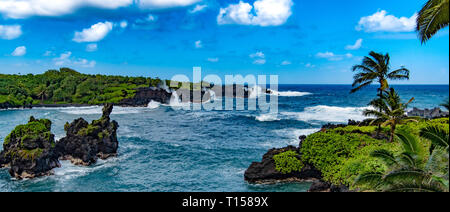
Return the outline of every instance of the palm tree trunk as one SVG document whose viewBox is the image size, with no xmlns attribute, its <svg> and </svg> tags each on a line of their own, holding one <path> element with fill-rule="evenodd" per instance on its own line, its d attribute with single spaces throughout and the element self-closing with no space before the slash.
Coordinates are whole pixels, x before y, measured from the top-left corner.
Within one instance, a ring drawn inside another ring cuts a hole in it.
<svg viewBox="0 0 450 212">
<path fill-rule="evenodd" d="M 395 133 L 396 127 L 396 125 L 391 125 L 391 133 L 389 142 L 392 143 L 394 140 Z"/>
<path fill-rule="evenodd" d="M 378 95 L 380 99 L 382 98 L 383 90 L 382 91 L 382 86 L 380 86 Z M 377 136 L 379 136 L 382 130 L 381 125 L 380 123 L 378 126 L 377 132 Z M 381 107 L 379 110 L 380 114 L 382 111 Z"/>
</svg>

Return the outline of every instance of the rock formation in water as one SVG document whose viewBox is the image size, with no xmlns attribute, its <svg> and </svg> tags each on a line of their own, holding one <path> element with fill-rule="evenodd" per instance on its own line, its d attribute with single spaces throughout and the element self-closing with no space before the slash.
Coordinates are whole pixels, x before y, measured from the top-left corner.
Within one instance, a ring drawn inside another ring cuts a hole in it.
<svg viewBox="0 0 450 212">
<path fill-rule="evenodd" d="M 27 124 L 17 126 L 6 138 L 3 145 L 3 150 L 0 154 L 0 167 L 9 167 L 9 174 L 17 179 L 32 178 L 49 175 L 53 174 L 52 169 L 60 166 L 57 155 L 55 151 L 55 143 L 54 136 L 51 132 L 51 121 L 46 119 L 37 120 L 32 116 Z"/>
<path fill-rule="evenodd" d="M 139 88 L 133 98 L 127 99 L 122 100 L 118 105 L 124 106 L 139 107 L 146 107 L 151 101 L 155 101 L 164 104 L 169 104 L 171 99 L 172 94 L 173 93 L 166 90 L 167 89 L 152 87 L 147 87 L 145 88 Z"/>
<path fill-rule="evenodd" d="M 118 144 L 117 136 L 118 122 L 110 120 L 110 115 L 113 109 L 113 104 L 105 104 L 102 117 L 98 120 L 95 120 L 90 124 L 82 118 L 75 120 L 71 123 L 66 123 L 65 128 L 66 132 L 66 136 L 56 143 L 56 149 L 60 158 L 64 160 L 69 160 L 76 165 L 83 165 L 87 166 L 96 162 L 99 158 L 106 159 L 117 154 Z"/>
<path fill-rule="evenodd" d="M 448 117 L 449 116 L 449 112 L 445 112 L 440 109 L 440 108 L 437 107 L 433 109 L 427 109 L 421 110 L 417 108 L 412 108 L 414 109 L 406 114 L 409 116 L 416 116 L 428 119 L 433 119 L 437 118 Z"/>
<path fill-rule="evenodd" d="M 289 147 L 278 149 L 272 149 L 267 152 L 263 157 L 262 162 L 253 162 L 250 166 L 246 171 L 244 175 L 245 180 L 251 183 L 269 183 L 286 182 L 290 182 L 313 181 L 322 178 L 321 172 L 317 170 L 313 167 L 307 164 L 304 165 L 303 169 L 299 172 L 295 171 L 287 174 L 284 174 L 276 170 L 276 166 L 274 158 L 275 155 L 285 152 L 290 151 L 298 152 L 299 149 L 293 146 L 287 146 Z"/>
</svg>

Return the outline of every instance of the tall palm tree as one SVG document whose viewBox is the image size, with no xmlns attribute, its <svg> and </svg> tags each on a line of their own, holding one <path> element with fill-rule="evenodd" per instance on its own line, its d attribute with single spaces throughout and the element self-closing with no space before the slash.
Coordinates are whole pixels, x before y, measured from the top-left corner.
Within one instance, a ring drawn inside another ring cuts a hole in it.
<svg viewBox="0 0 450 212">
<path fill-rule="evenodd" d="M 429 0 L 423 7 L 419 13 L 417 19 L 417 30 L 422 44 L 427 42 L 431 38 L 440 30 L 448 26 L 449 24 L 449 0 Z"/>
<path fill-rule="evenodd" d="M 449 192 L 448 175 L 448 166 L 449 158 L 448 153 L 439 148 L 434 150 L 427 161 L 422 156 L 425 150 L 418 138 L 405 129 L 398 131 L 396 135 L 403 148 L 403 152 L 397 155 L 387 150 L 377 150 L 372 152 L 371 156 L 379 159 L 384 162 L 388 169 L 385 173 L 374 172 L 360 175 L 355 181 L 355 185 L 366 185 L 372 190 L 387 192 Z"/>
<path fill-rule="evenodd" d="M 353 71 L 358 73 L 354 77 L 353 90 L 352 88 L 351 93 L 355 93 L 363 88 L 372 84 L 376 82 L 380 84 L 380 88 L 378 90 L 378 96 L 381 96 L 383 91 L 386 91 L 389 87 L 388 80 L 409 80 L 410 71 L 403 67 L 397 70 L 391 71 L 390 62 L 390 58 L 389 54 L 384 55 L 373 51 L 368 54 L 371 55 L 363 58 L 362 64 L 353 66 Z"/>
<path fill-rule="evenodd" d="M 407 103 L 401 103 L 400 97 L 392 87 L 389 92 L 383 92 L 380 98 L 373 100 L 369 105 L 376 109 L 368 109 L 363 112 L 363 115 L 370 117 L 376 117 L 370 124 L 378 124 L 382 126 L 390 126 L 390 142 L 393 142 L 394 137 L 396 128 L 397 125 L 402 124 L 406 122 L 417 121 L 420 117 L 410 117 L 406 116 L 406 110 L 408 106 L 415 98 L 410 99 Z"/>
</svg>

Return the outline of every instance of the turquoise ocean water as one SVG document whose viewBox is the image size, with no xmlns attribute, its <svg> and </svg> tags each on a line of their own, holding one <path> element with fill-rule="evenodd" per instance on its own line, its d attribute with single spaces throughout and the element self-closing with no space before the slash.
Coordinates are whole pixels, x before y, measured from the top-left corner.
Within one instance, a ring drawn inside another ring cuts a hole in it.
<svg viewBox="0 0 450 212">
<path fill-rule="evenodd" d="M 62 162 L 62 168 L 55 169 L 55 175 L 31 180 L 18 181 L 11 178 L 6 169 L 0 169 L 0 192 L 5 191 L 222 191 L 226 192 L 257 191 L 306 191 L 310 186 L 306 184 L 250 185 L 246 183 L 243 176 L 246 169 L 253 161 L 260 161 L 264 153 L 271 148 L 289 145 L 298 145 L 298 136 L 315 132 L 325 123 L 346 123 L 348 119 L 364 120 L 361 114 L 370 100 L 375 96 L 376 87 L 372 87 L 355 94 L 349 95 L 350 85 L 280 85 L 279 112 L 278 116 L 263 114 L 259 111 L 193 111 L 175 110 L 171 107 L 153 103 L 147 108 L 128 108 L 116 107 L 111 117 L 120 123 L 118 134 L 120 145 L 118 157 L 103 161 L 91 167 L 81 167 L 72 165 L 68 162 Z M 16 125 L 25 124 L 30 116 L 50 119 L 53 123 L 52 131 L 58 139 L 64 136 L 63 124 L 80 117 L 90 120 L 97 119 L 101 116 L 101 107 L 83 107 L 81 108 L 45 108 L 9 110 L 0 110 L 0 144 Z M 437 106 L 449 97 L 449 85 L 399 85 L 395 87 L 405 101 L 415 96 L 415 102 L 410 106 L 421 108 L 431 108 Z"/>
</svg>

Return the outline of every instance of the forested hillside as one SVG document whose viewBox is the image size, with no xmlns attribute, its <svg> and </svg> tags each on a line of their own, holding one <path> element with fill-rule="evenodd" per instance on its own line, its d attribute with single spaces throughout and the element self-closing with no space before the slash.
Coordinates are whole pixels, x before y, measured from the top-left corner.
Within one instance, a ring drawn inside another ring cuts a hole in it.
<svg viewBox="0 0 450 212">
<path fill-rule="evenodd" d="M 0 74 L 0 105 L 9 105 L 6 107 L 15 107 L 28 106 L 40 104 L 87 104 L 118 103 L 123 99 L 133 97 L 137 88 L 143 87 L 156 86 L 162 82 L 162 80 L 142 77 L 113 76 L 97 75 L 87 75 L 68 68 L 62 68 L 59 70 L 49 70 L 43 74 L 35 75 L 30 74 L 26 75 L 8 75 Z"/>
</svg>

